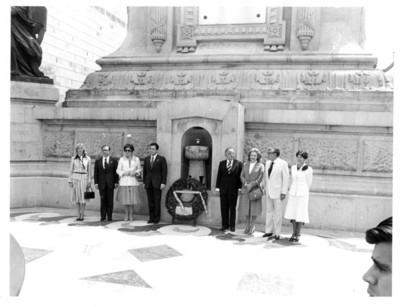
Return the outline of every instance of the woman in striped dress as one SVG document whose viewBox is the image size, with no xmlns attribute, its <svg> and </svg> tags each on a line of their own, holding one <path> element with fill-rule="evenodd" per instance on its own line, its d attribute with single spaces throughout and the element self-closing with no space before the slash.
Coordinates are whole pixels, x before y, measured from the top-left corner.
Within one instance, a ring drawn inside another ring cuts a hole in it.
<svg viewBox="0 0 400 307">
<path fill-rule="evenodd" d="M 126 144 L 124 147 L 125 157 L 121 157 L 118 164 L 117 173 L 120 176 L 119 187 L 117 194 L 117 201 L 124 205 L 125 212 L 125 216 L 124 221 L 133 221 L 133 213 L 134 205 L 138 205 L 140 201 L 139 188 L 139 183 L 138 179 L 141 175 L 142 169 L 141 171 L 140 159 L 133 154 L 134 146 L 130 144 Z"/>
<path fill-rule="evenodd" d="M 68 182 L 70 187 L 71 197 L 72 202 L 76 203 L 77 207 L 77 221 L 84 221 L 84 214 L 86 203 L 89 200 L 84 199 L 84 193 L 91 185 L 91 160 L 89 156 L 87 156 L 83 145 L 84 144 L 80 143 L 76 145 L 75 150 L 76 155 L 72 157 L 70 166 Z"/>
</svg>

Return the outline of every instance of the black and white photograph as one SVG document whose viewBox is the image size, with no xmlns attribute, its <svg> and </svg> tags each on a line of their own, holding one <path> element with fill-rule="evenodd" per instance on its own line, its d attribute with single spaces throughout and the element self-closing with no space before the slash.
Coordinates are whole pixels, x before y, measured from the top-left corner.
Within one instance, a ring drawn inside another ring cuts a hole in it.
<svg viewBox="0 0 400 307">
<path fill-rule="evenodd" d="M 353 1 L 324 2 L 248 1 L 163 2 L 152 1 L 36 3 L 2 3 L 4 20 L 2 30 L 10 44 L 3 52 L 3 129 L 7 170 L 3 176 L 6 200 L 2 206 L 2 249 L 5 253 L 0 300 L 22 306 L 30 305 L 108 306 L 107 302 L 153 306 L 236 306 L 276 304 L 324 305 L 339 301 L 371 305 L 374 297 L 389 297 L 389 306 L 399 293 L 393 278 L 393 221 L 398 201 L 398 141 L 399 115 L 394 104 L 394 90 L 397 12 L 394 5 Z"/>
</svg>

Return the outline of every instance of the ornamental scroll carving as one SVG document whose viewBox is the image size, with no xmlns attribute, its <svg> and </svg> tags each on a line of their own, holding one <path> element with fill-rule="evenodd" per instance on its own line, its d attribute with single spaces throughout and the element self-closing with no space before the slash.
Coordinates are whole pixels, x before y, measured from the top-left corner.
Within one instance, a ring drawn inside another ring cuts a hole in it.
<svg viewBox="0 0 400 307">
<path fill-rule="evenodd" d="M 316 8 L 306 7 L 298 7 L 297 10 L 297 30 L 296 35 L 300 42 L 302 50 L 307 50 L 309 46 L 310 40 L 314 37 L 316 20 L 317 10 Z"/>
<path fill-rule="evenodd" d="M 265 23 L 231 24 L 198 25 L 199 11 L 199 7 L 184 7 L 182 10 L 182 16 L 180 24 L 177 25 L 177 52 L 184 53 L 195 52 L 199 42 L 204 41 L 215 41 L 219 42 L 224 41 L 263 41 L 264 47 L 264 51 L 274 52 L 283 50 L 285 45 L 286 27 L 286 21 L 282 20 L 283 12 L 283 7 L 272 7 L 266 8 L 266 19 Z"/>
<path fill-rule="evenodd" d="M 247 90 L 268 90 L 272 89 L 322 91 L 336 90 L 367 91 L 377 91 L 392 90 L 392 85 L 386 82 L 387 78 L 382 71 L 337 71 L 311 70 L 257 70 L 252 70 L 182 70 L 160 71 L 128 71 L 96 72 L 88 75 L 81 88 L 107 90 L 111 89 L 126 90 L 148 90 L 152 89 L 163 90 L 180 90 L 184 89 L 205 90 L 213 90 L 217 87 L 223 89 L 232 89 L 236 91 Z"/>
<path fill-rule="evenodd" d="M 150 36 L 152 41 L 155 46 L 156 51 L 159 52 L 161 51 L 162 47 L 165 42 L 167 38 L 167 7 L 152 7 L 151 10 L 150 21 L 151 19 L 152 26 L 150 30 Z"/>
</svg>

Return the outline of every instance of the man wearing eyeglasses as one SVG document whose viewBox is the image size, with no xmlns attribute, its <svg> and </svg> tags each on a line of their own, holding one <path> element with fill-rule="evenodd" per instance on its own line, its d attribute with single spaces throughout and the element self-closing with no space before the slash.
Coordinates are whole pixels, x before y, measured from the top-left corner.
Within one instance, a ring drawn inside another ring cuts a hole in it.
<svg viewBox="0 0 400 307">
<path fill-rule="evenodd" d="M 148 224 L 153 223 L 158 224 L 160 219 L 161 205 L 161 198 L 162 190 L 166 187 L 167 171 L 167 166 L 166 159 L 162 156 L 158 154 L 159 145 L 156 143 L 150 143 L 150 155 L 145 158 L 143 168 L 143 181 L 147 193 L 149 213 L 149 217 Z"/>
<path fill-rule="evenodd" d="M 118 186 L 119 177 L 116 171 L 118 166 L 118 159 L 110 156 L 110 146 L 106 145 L 101 147 L 103 156 L 95 161 L 94 170 L 94 178 L 95 188 L 99 190 L 100 196 L 101 205 L 100 210 L 101 221 L 105 221 L 107 216 L 108 221 L 112 221 L 113 206 L 114 198 L 114 191 Z"/>
</svg>

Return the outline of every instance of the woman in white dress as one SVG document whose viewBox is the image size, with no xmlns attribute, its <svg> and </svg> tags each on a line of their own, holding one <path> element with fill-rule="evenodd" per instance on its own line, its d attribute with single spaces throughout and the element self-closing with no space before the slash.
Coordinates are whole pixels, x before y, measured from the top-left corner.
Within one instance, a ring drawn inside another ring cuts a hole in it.
<svg viewBox="0 0 400 307">
<path fill-rule="evenodd" d="M 301 226 L 305 223 L 309 223 L 308 209 L 309 195 L 309 190 L 312 183 L 313 171 L 311 167 L 305 163 L 308 157 L 308 153 L 304 151 L 298 151 L 296 155 L 298 162 L 291 167 L 291 172 L 292 182 L 289 191 L 288 201 L 284 217 L 290 220 L 293 226 L 293 234 L 289 240 L 295 242 L 299 241 Z"/>
<path fill-rule="evenodd" d="M 84 193 L 91 185 L 91 160 L 89 156 L 87 156 L 83 145 L 84 144 L 80 143 L 75 146 L 75 153 L 76 155 L 72 157 L 70 165 L 68 181 L 70 187 L 71 197 L 72 202 L 76 203 L 77 207 L 77 221 L 84 221 L 84 214 L 86 203 L 88 200 L 84 199 Z"/>
<path fill-rule="evenodd" d="M 133 221 L 133 206 L 138 204 L 140 200 L 139 191 L 139 182 L 137 178 L 141 176 L 141 170 L 140 159 L 133 155 L 134 146 L 130 144 L 126 144 L 124 147 L 125 157 L 121 157 L 118 164 L 117 173 L 120 176 L 119 187 L 117 194 L 117 200 L 124 205 L 125 211 L 125 216 L 124 221 Z"/>
</svg>

